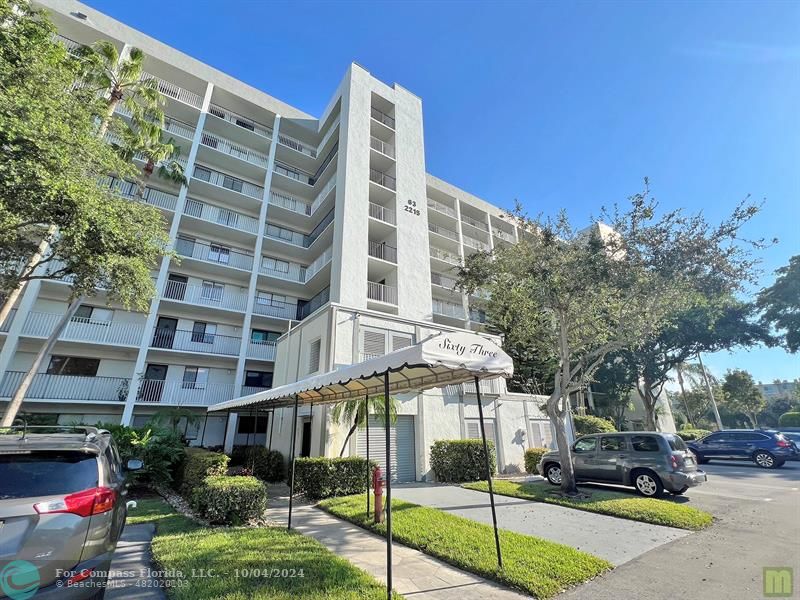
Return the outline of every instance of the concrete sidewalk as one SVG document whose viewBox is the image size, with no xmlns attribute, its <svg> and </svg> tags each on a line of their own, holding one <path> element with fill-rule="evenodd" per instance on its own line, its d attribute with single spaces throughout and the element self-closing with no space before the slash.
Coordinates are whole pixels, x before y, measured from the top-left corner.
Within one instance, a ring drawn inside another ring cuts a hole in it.
<svg viewBox="0 0 800 600">
<path fill-rule="evenodd" d="M 166 594 L 158 581 L 154 581 L 150 574 L 153 569 L 150 546 L 155 530 L 154 524 L 149 523 L 132 525 L 126 524 L 113 557 L 110 570 L 112 574 L 120 574 L 126 572 L 135 576 L 129 577 L 114 576 L 110 578 L 105 596 L 106 600 L 166 600 Z"/>
<path fill-rule="evenodd" d="M 483 600 L 490 598 L 501 600 L 522 600 L 528 596 L 515 592 L 475 575 L 465 572 L 410 548 L 394 543 L 393 548 L 393 588 L 407 598 L 418 600 Z M 295 503 L 293 511 L 293 529 L 316 539 L 333 552 L 382 581 L 386 582 L 386 539 L 332 516 L 306 503 Z M 288 509 L 285 497 L 279 496 L 281 489 L 270 485 L 270 506 L 266 517 L 275 523 L 286 525 Z"/>
<path fill-rule="evenodd" d="M 664 526 L 654 525 L 538 502 L 529 501 L 495 494 L 495 500 L 498 524 L 501 528 L 562 543 L 605 559 L 616 565 L 621 565 L 659 546 L 688 535 L 688 531 Z M 488 493 L 465 489 L 454 485 L 414 483 L 392 485 L 393 497 L 421 505 L 433 507 L 480 522 L 491 524 L 492 520 Z"/>
</svg>

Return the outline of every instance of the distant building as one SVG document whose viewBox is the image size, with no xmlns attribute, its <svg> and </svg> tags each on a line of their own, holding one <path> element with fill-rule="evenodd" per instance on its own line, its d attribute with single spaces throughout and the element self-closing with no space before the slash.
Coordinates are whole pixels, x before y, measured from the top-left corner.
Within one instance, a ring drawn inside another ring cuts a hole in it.
<svg viewBox="0 0 800 600">
<path fill-rule="evenodd" d="M 786 400 L 798 400 L 797 389 L 800 384 L 800 379 L 796 379 L 792 381 L 788 380 L 781 381 L 777 380 L 770 384 L 759 383 L 757 386 L 767 401 L 770 402 L 781 399 Z"/>
</svg>

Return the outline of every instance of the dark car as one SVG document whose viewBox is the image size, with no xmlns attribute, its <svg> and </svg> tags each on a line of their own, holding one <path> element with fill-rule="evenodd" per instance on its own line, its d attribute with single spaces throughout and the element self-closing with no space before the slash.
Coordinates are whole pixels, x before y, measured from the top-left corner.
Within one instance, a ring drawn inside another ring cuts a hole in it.
<svg viewBox="0 0 800 600">
<path fill-rule="evenodd" d="M 739 460 L 752 461 L 761 468 L 779 468 L 788 460 L 795 460 L 798 456 L 798 447 L 778 431 L 762 429 L 734 429 L 715 432 L 699 440 L 693 441 L 687 444 L 700 464 L 705 464 L 712 460 Z"/>
<path fill-rule="evenodd" d="M 31 586 L 36 598 L 56 598 L 66 600 L 103 597 L 112 556 L 125 523 L 127 512 L 125 474 L 115 445 L 109 433 L 95 428 L 25 427 L 0 431 L 0 567 L 7 567 L 19 576 L 20 584 Z M 131 460 L 126 467 L 131 470 L 141 468 L 141 461 Z"/>
<path fill-rule="evenodd" d="M 674 494 L 683 494 L 691 487 L 699 485 L 707 480 L 705 473 L 697 468 L 696 462 L 682 439 L 675 434 L 656 432 L 621 432 L 587 435 L 579 438 L 572 446 L 574 472 L 576 480 L 619 484 L 635 487 L 639 494 L 650 497 L 659 497 L 665 489 Z M 553 485 L 561 484 L 561 466 L 558 452 L 550 452 L 543 455 L 538 465 L 538 471 Z"/>
</svg>

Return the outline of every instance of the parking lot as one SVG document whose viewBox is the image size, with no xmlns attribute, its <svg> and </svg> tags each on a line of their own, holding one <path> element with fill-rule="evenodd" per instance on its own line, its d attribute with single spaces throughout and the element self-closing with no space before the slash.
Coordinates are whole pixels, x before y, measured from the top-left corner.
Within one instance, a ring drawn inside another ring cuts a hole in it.
<svg viewBox="0 0 800 600">
<path fill-rule="evenodd" d="M 797 541 L 800 537 L 800 462 L 789 462 L 780 469 L 764 470 L 751 463 L 717 461 L 701 467 L 709 474 L 709 481 L 674 501 L 684 501 L 714 514 L 717 521 L 711 528 L 682 538 L 659 547 L 623 565 L 607 575 L 559 596 L 566 599 L 618 600 L 622 598 L 642 598 L 672 600 L 677 597 L 729 600 L 733 598 L 762 598 L 762 569 L 766 567 L 789 566 L 800 575 L 800 554 Z"/>
</svg>

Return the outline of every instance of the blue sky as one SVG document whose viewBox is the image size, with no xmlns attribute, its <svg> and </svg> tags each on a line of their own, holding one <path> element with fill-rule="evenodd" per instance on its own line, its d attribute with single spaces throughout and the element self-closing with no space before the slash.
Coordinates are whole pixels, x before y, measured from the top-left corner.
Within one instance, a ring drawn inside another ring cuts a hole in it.
<svg viewBox="0 0 800 600">
<path fill-rule="evenodd" d="M 240 2 L 88 0 L 90 5 L 315 116 L 321 113 L 351 60 L 359 63 L 384 82 L 398 82 L 424 100 L 427 171 L 496 204 L 511 207 L 516 197 L 532 212 L 553 213 L 564 206 L 577 223 L 586 223 L 600 205 L 620 201 L 639 190 L 644 176 L 650 177 L 652 191 L 663 207 L 703 211 L 711 221 L 723 218 L 747 194 L 766 201 L 763 211 L 745 232 L 752 237 L 778 237 L 781 243 L 763 253 L 764 284 L 772 280 L 772 272 L 800 250 L 800 2 L 600 2 L 596 3 L 468 2 Z M 800 358 L 776 349 L 757 349 L 707 356 L 707 363 L 717 375 L 732 367 L 747 368 L 759 380 L 800 377 Z"/>
</svg>

